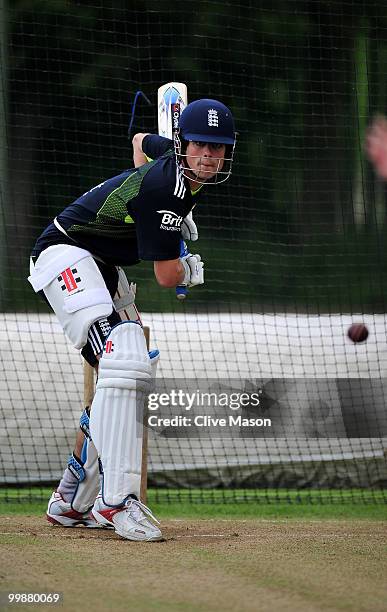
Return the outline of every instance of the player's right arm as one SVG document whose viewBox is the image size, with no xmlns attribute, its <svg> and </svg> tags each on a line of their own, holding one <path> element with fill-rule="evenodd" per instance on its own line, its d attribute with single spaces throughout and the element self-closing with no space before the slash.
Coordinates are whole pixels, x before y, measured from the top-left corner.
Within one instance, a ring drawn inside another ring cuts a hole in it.
<svg viewBox="0 0 387 612">
<path fill-rule="evenodd" d="M 158 158 L 171 149 L 173 149 L 173 144 L 171 140 L 160 136 L 148 133 L 136 133 L 132 139 L 133 151 L 133 158 L 135 167 L 139 167 L 145 163 Z"/>
<path fill-rule="evenodd" d="M 141 166 L 149 161 L 147 157 L 143 151 L 142 146 L 144 138 L 149 134 L 147 133 L 136 133 L 132 139 L 133 151 L 133 158 L 134 166 L 137 168 Z"/>
</svg>

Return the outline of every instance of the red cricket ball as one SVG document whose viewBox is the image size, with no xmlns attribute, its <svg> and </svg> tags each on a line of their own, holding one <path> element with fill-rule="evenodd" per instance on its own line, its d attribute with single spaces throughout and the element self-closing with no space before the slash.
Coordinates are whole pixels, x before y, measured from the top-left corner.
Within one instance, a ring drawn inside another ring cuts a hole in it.
<svg viewBox="0 0 387 612">
<path fill-rule="evenodd" d="M 368 337 L 369 333 L 368 329 L 364 323 L 353 323 L 349 328 L 347 334 L 350 340 L 355 343 L 361 343 L 366 341 Z"/>
</svg>

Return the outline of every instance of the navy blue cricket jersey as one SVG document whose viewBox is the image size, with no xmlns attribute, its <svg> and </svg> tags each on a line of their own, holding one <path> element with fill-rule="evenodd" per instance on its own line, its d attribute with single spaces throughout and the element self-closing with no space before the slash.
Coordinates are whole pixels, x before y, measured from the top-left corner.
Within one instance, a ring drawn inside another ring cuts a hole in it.
<svg viewBox="0 0 387 612">
<path fill-rule="evenodd" d="M 67 207 L 57 216 L 56 221 L 65 234 L 53 222 L 48 226 L 37 240 L 32 255 L 37 257 L 46 247 L 57 244 L 73 244 L 85 249 L 108 264 L 131 266 L 142 260 L 154 261 L 176 259 L 180 252 L 180 226 L 183 219 L 191 210 L 196 202 L 185 179 L 176 161 L 171 140 L 155 135 L 148 135 L 143 139 L 142 149 L 146 156 L 153 160 L 137 169 L 129 169 L 92 188 Z"/>
</svg>

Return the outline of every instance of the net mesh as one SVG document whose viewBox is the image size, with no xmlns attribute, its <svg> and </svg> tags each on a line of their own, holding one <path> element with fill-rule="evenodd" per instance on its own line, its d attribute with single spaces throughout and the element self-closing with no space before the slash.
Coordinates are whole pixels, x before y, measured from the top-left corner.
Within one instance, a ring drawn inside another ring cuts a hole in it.
<svg viewBox="0 0 387 612">
<path fill-rule="evenodd" d="M 120 2 L 30 1 L 0 2 L 1 41 L 0 116 L 1 213 L 0 234 L 0 343 L 1 391 L 0 498 L 23 496 L 59 479 L 72 448 L 82 405 L 82 367 L 80 355 L 70 346 L 54 316 L 27 283 L 29 255 L 36 238 L 55 215 L 87 189 L 131 166 L 132 151 L 127 131 L 136 91 L 142 90 L 153 104 L 138 98 L 132 134 L 157 130 L 156 88 L 167 81 L 187 82 L 189 99 L 218 97 L 232 109 L 239 133 L 232 178 L 222 186 L 208 187 L 194 214 L 200 232 L 196 248 L 206 263 L 206 282 L 183 303 L 176 300 L 174 291 L 157 288 L 150 263 L 144 262 L 126 272 L 138 285 L 138 305 L 161 357 L 158 379 L 171 387 L 260 395 L 258 409 L 250 404 L 235 412 L 245 419 L 271 418 L 271 427 L 238 424 L 225 434 L 217 428 L 152 427 L 149 432 L 149 483 L 160 499 L 233 500 L 237 499 L 344 500 L 359 496 L 366 500 L 384 500 L 387 417 L 385 407 L 387 269 L 384 245 L 386 225 L 385 186 L 377 180 L 363 153 L 364 132 L 372 115 L 386 110 L 387 10 L 383 2 L 330 1 L 245 2 L 190 0 L 173 6 L 165 1 Z M 353 321 L 365 323 L 370 333 L 366 342 L 354 344 L 346 335 Z M 228 406 L 213 416 L 229 418 Z"/>
</svg>

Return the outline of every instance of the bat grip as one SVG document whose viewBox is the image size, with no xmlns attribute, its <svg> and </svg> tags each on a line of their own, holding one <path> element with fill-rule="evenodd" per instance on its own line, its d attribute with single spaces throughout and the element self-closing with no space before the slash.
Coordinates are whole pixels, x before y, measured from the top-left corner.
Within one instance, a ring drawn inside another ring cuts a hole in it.
<svg viewBox="0 0 387 612">
<path fill-rule="evenodd" d="M 178 285 L 176 288 L 176 298 L 181 301 L 185 300 L 188 295 L 188 289 L 186 285 Z M 180 245 L 180 258 L 185 256 L 188 255 L 189 251 L 187 246 L 184 240 L 182 239 L 181 238 Z"/>
<path fill-rule="evenodd" d="M 176 298 L 180 301 L 181 301 L 185 300 L 188 295 L 188 290 L 187 286 L 183 285 L 178 285 L 180 286 L 176 286 Z"/>
</svg>

